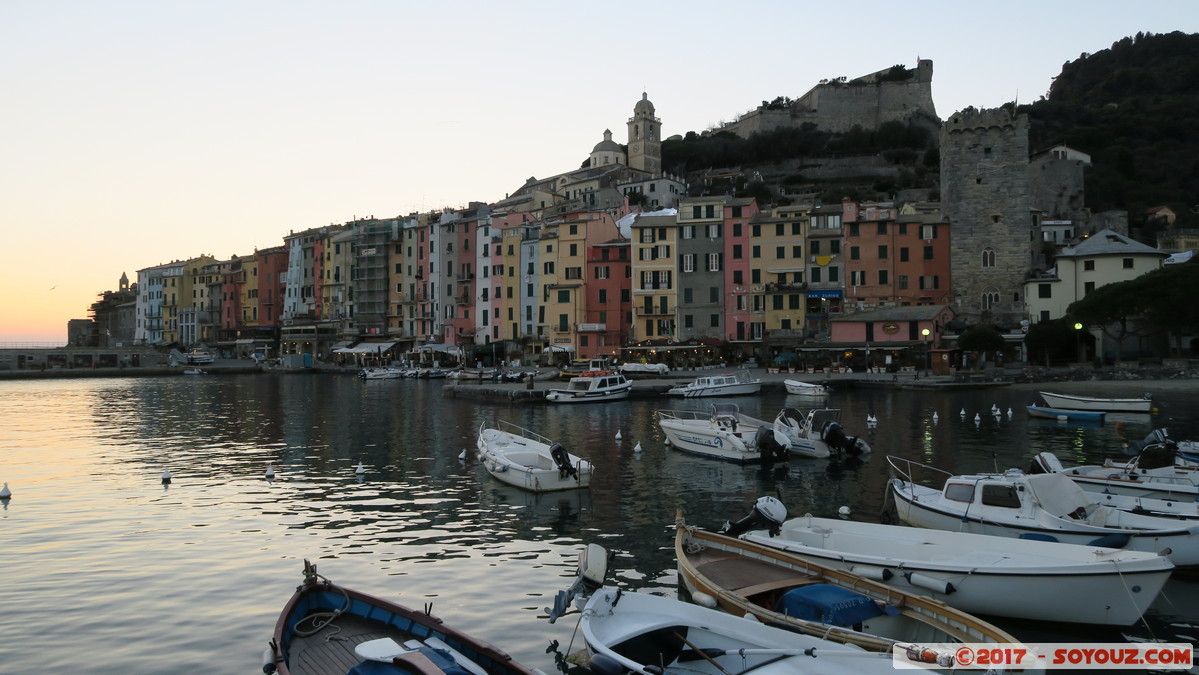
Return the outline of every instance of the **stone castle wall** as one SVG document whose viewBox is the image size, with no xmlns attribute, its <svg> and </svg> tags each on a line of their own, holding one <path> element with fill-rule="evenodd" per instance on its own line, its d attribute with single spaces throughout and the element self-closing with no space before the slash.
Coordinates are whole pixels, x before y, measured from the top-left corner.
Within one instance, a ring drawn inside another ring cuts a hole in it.
<svg viewBox="0 0 1199 675">
<path fill-rule="evenodd" d="M 926 120 L 933 129 L 939 123 L 931 93 L 933 65 L 931 60 L 920 60 L 912 79 L 897 82 L 877 80 L 885 70 L 860 78 L 854 83 L 826 83 L 815 86 L 786 110 L 767 110 L 759 108 L 722 127 L 721 131 L 730 131 L 746 139 L 755 132 L 770 132 L 781 128 L 798 127 L 810 122 L 825 131 L 841 133 L 850 131 L 855 125 L 865 129 L 875 129 L 886 121 Z"/>
</svg>

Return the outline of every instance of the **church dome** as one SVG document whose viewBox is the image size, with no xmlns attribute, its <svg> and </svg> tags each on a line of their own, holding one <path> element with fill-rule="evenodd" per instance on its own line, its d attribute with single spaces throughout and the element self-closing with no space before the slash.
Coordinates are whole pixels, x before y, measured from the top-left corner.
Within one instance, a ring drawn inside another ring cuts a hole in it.
<svg viewBox="0 0 1199 675">
<path fill-rule="evenodd" d="M 619 144 L 612 140 L 612 132 L 606 129 L 604 133 L 604 139 L 595 145 L 592 151 L 593 155 L 597 153 L 606 152 L 622 152 Z"/>
<path fill-rule="evenodd" d="M 641 100 L 636 103 L 634 109 L 634 114 L 638 116 L 642 114 L 652 116 L 655 114 L 655 106 L 648 100 L 646 92 L 643 92 L 643 96 Z"/>
</svg>

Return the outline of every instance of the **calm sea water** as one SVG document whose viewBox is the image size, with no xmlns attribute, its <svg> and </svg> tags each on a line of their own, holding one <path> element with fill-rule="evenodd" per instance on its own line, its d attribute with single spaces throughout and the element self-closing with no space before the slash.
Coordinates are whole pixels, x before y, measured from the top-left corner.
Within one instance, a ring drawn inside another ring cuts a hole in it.
<svg viewBox="0 0 1199 675">
<path fill-rule="evenodd" d="M 688 456 L 665 447 L 653 413 L 659 408 L 704 409 L 709 403 L 669 400 L 558 407 L 484 403 L 445 398 L 439 381 L 396 380 L 363 382 L 348 375 L 244 375 L 183 378 L 0 382 L 0 481 L 8 482 L 15 496 L 0 512 L 0 672 L 255 673 L 279 611 L 299 581 L 303 558 L 311 559 L 333 581 L 419 607 L 429 604 L 446 621 L 501 646 L 530 666 L 553 672 L 556 654 L 581 645 L 571 619 L 548 625 L 542 611 L 571 580 L 579 547 L 596 541 L 616 553 L 611 579 L 632 588 L 670 591 L 675 587 L 672 522 L 680 508 L 693 523 L 712 528 L 743 515 L 761 494 L 781 495 L 792 514 L 834 515 L 842 504 L 871 520 L 882 510 L 888 453 L 959 472 L 1025 466 L 1034 452 L 1053 449 L 1068 465 L 1118 456 L 1124 438 L 1142 438 L 1154 426 L 1168 426 L 1177 438 L 1199 438 L 1199 405 L 1191 395 L 1161 394 L 1163 414 L 1092 427 L 1028 420 L 1023 411 L 1036 391 L 1005 389 L 962 392 L 835 390 L 829 404 L 841 408 L 846 431 L 866 437 L 875 451 L 861 466 L 832 469 L 823 461 L 799 461 L 772 473 Z M 592 489 L 537 496 L 498 484 L 462 451 L 472 447 L 480 423 L 498 419 L 528 427 L 591 459 L 598 469 Z M 1199 643 L 1199 583 L 1173 580 L 1145 624 L 1122 630 L 995 621 L 1026 641 L 1114 641 L 1149 638 Z M 770 418 L 784 405 L 803 407 L 804 401 L 780 393 L 736 400 L 751 415 Z M 1135 382 L 1114 396 L 1153 391 L 1153 383 Z M 268 464 L 278 471 L 273 482 L 263 479 Z M 169 486 L 159 480 L 164 468 L 174 475 Z M 369 469 L 361 479 L 353 471 L 360 461 Z M 877 428 L 866 429 L 867 415 L 878 417 Z M 995 405 L 1013 417 L 989 415 Z"/>
</svg>

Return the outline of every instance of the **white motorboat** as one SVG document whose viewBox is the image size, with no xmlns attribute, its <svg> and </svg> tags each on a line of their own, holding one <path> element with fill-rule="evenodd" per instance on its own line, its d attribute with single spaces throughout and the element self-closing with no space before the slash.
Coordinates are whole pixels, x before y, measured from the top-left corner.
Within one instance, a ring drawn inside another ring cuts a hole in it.
<svg viewBox="0 0 1199 675">
<path fill-rule="evenodd" d="M 399 368 L 387 366 L 383 367 L 372 367 L 364 368 L 358 372 L 358 376 L 362 379 L 367 380 L 390 379 L 398 379 L 404 377 L 404 371 Z"/>
<path fill-rule="evenodd" d="M 752 378 L 745 369 L 731 373 L 703 376 L 697 378 L 689 384 L 673 387 L 666 391 L 668 395 L 687 397 L 685 398 L 730 396 L 756 394 L 761 390 L 761 380 Z"/>
<path fill-rule="evenodd" d="M 553 403 L 578 403 L 612 401 L 628 399 L 633 384 L 620 372 L 606 371 L 588 371 L 569 380 L 566 388 L 550 389 L 545 396 L 546 400 Z"/>
<path fill-rule="evenodd" d="M 810 410 L 806 415 L 794 408 L 787 407 L 782 409 L 776 417 L 773 426 L 777 440 L 785 446 L 790 453 L 798 456 L 819 458 L 845 455 L 856 456 L 868 453 L 872 450 L 868 443 L 859 437 L 849 437 L 840 423 L 840 409 L 820 408 Z M 787 439 L 784 444 L 782 438 Z"/>
<path fill-rule="evenodd" d="M 784 551 L 808 561 L 865 576 L 905 592 L 927 595 L 955 608 L 973 613 L 1048 621 L 1125 626 L 1137 621 L 1159 593 L 1175 567 L 1166 557 L 1151 553 L 1110 548 L 1067 545 L 1042 541 L 816 517 L 807 515 L 753 528 L 740 535 L 741 539 Z M 755 505 L 755 510 L 767 514 L 777 513 L 770 508 Z"/>
<path fill-rule="evenodd" d="M 1063 475 L 1087 491 L 1146 498 L 1196 501 L 1199 497 L 1199 471 L 1191 467 L 1176 465 L 1176 448 L 1170 444 L 1155 444 L 1142 449 L 1135 459 L 1129 462 L 1118 462 L 1108 461 L 1101 465 L 1083 465 L 1066 468 L 1054 453 L 1045 451 L 1035 455 L 1029 469 L 1030 473 L 1049 473 Z"/>
<path fill-rule="evenodd" d="M 763 675 L 808 675 L 817 671 L 831 675 L 893 672 L 892 652 L 873 652 L 854 646 L 784 629 L 665 596 L 602 587 L 606 569 L 606 550 L 591 543 L 580 556 L 578 578 L 569 591 L 559 591 L 554 608 L 546 608 L 551 623 L 570 612 L 572 605 L 581 611 L 579 623 L 593 672 L 656 675 L 663 673 L 688 673 L 694 675 L 726 675 L 752 670 Z M 935 662 L 937 653 L 918 649 L 914 653 L 920 663 Z"/>
<path fill-rule="evenodd" d="M 1152 409 L 1152 401 L 1148 393 L 1140 398 L 1099 398 L 1046 392 L 1039 392 L 1049 407 L 1077 410 L 1134 413 L 1149 413 Z"/>
<path fill-rule="evenodd" d="M 192 349 L 187 352 L 186 357 L 186 362 L 190 365 L 206 365 L 215 363 L 215 356 L 209 351 L 202 349 Z"/>
<path fill-rule="evenodd" d="M 820 397 L 827 396 L 829 392 L 829 388 L 825 385 L 816 383 L 811 383 L 798 380 L 788 379 L 784 379 L 784 385 L 788 394 L 811 397 Z"/>
<path fill-rule="evenodd" d="M 1199 567 L 1199 524 L 1172 518 L 1123 511 L 1101 503 L 1093 493 L 1086 492 L 1063 474 L 1055 473 L 1028 475 L 1015 468 L 1000 474 L 956 475 L 903 458 L 888 457 L 892 476 L 888 488 L 899 520 L 908 524 L 927 528 L 1141 551 L 1166 555 L 1178 567 Z M 914 480 L 913 470 L 931 471 L 943 477 L 943 488 L 927 487 Z"/>
<path fill-rule="evenodd" d="M 698 411 L 658 410 L 659 424 L 666 436 L 669 444 L 679 450 L 702 456 L 742 463 L 771 463 L 785 461 L 789 455 L 818 459 L 846 455 L 857 456 L 871 451 L 869 445 L 862 439 L 848 436 L 838 422 L 840 413 L 839 409 L 814 409 L 805 415 L 794 408 L 783 408 L 771 423 L 742 413 L 736 403 L 713 404 L 710 413 Z"/>
<path fill-rule="evenodd" d="M 493 428 L 484 423 L 480 426 L 477 439 L 478 457 L 488 472 L 500 481 L 535 492 L 542 492 L 589 487 L 594 467 L 590 462 L 566 451 L 560 444 L 516 425 L 501 421 Z"/>
</svg>

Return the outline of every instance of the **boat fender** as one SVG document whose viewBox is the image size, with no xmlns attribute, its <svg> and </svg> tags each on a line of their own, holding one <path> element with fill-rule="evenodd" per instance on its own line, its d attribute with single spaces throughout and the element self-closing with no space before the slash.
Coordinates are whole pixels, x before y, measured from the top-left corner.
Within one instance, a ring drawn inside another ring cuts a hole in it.
<svg viewBox="0 0 1199 675">
<path fill-rule="evenodd" d="M 947 595 L 951 594 L 957 590 L 951 582 L 928 575 L 915 572 L 908 572 L 903 574 L 911 585 Z"/>
<path fill-rule="evenodd" d="M 716 609 L 718 605 L 716 600 L 712 595 L 698 591 L 696 591 L 691 594 L 691 599 L 694 604 L 711 609 Z"/>
<path fill-rule="evenodd" d="M 1093 546 L 1111 548 L 1122 548 L 1128 544 L 1130 540 L 1130 535 L 1121 533 L 1114 533 L 1094 539 L 1087 544 Z"/>
<path fill-rule="evenodd" d="M 874 580 L 881 581 L 889 581 L 894 575 L 891 569 L 868 566 L 859 566 L 855 565 L 850 567 L 850 571 L 863 577 Z"/>
<path fill-rule="evenodd" d="M 276 672 L 277 668 L 275 661 L 275 655 L 273 646 L 269 646 L 263 651 L 262 658 L 262 672 L 268 675 Z"/>
</svg>

